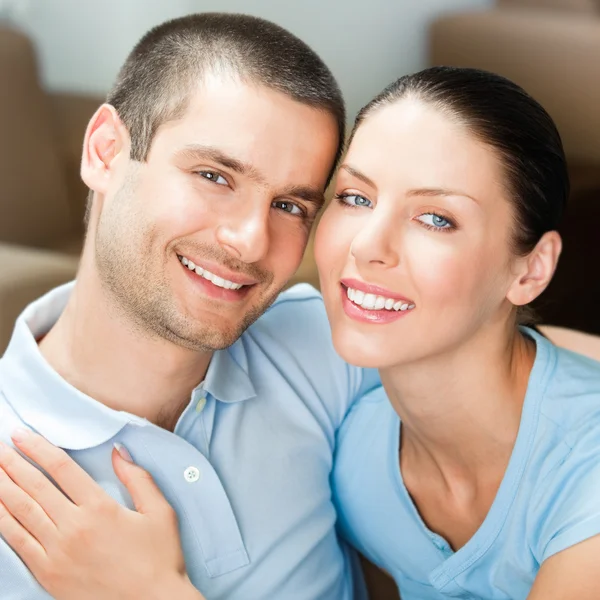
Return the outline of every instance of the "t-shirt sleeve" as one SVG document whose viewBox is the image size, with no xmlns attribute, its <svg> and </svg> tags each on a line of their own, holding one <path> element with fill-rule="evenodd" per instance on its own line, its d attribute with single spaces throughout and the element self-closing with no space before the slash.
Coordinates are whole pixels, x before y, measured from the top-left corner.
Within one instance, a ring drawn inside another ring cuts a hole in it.
<svg viewBox="0 0 600 600">
<path fill-rule="evenodd" d="M 531 532 L 534 552 L 540 564 L 555 554 L 596 535 L 600 534 L 600 423 L 589 423 L 586 432 L 567 453 L 565 457 L 546 478 L 531 506 L 533 528 Z"/>
</svg>

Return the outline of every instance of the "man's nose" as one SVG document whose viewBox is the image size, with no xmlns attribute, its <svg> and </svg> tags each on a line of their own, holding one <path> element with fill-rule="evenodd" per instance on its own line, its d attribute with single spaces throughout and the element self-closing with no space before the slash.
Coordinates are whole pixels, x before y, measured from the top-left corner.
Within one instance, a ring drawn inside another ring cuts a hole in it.
<svg viewBox="0 0 600 600">
<path fill-rule="evenodd" d="M 270 241 L 269 234 L 270 202 L 267 208 L 264 201 L 253 205 L 247 205 L 245 209 L 233 208 L 235 214 L 228 215 L 217 228 L 216 237 L 219 244 L 235 258 L 246 263 L 255 263 L 264 258 L 267 253 Z"/>
</svg>

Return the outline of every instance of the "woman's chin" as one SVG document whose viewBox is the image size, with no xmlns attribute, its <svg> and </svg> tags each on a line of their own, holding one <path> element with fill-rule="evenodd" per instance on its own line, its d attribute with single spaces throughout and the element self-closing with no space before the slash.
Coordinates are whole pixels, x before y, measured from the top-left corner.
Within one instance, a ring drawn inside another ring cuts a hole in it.
<svg viewBox="0 0 600 600">
<path fill-rule="evenodd" d="M 353 334 L 355 332 L 339 331 L 333 330 L 333 341 L 336 351 L 343 360 L 356 367 L 379 369 L 390 367 L 393 363 L 399 362 L 397 358 L 390 356 L 390 352 L 381 347 L 381 345 L 376 343 L 375 339 Z"/>
</svg>

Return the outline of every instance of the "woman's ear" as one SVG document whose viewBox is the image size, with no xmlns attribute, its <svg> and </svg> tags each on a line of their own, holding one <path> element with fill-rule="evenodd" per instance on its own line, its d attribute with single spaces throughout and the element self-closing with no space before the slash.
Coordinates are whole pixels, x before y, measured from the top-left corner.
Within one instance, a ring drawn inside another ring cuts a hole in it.
<svg viewBox="0 0 600 600">
<path fill-rule="evenodd" d="M 523 306 L 533 301 L 546 289 L 554 274 L 562 248 L 562 241 L 560 235 L 555 230 L 544 234 L 535 247 L 528 255 L 519 260 L 519 266 L 517 274 L 507 292 L 507 298 L 514 306 Z"/>
<path fill-rule="evenodd" d="M 114 171 L 114 161 L 125 151 L 129 154 L 129 136 L 114 107 L 108 104 L 102 104 L 90 120 L 85 134 L 81 166 L 81 177 L 88 187 L 95 192 L 102 194 L 106 192 L 110 178 Z"/>
</svg>

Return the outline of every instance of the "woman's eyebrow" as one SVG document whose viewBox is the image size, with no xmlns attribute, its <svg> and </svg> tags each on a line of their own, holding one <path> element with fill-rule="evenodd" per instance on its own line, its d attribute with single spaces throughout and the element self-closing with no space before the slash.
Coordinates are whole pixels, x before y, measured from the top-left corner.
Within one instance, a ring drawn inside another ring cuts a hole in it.
<svg viewBox="0 0 600 600">
<path fill-rule="evenodd" d="M 357 169 L 347 164 L 340 165 L 340 169 L 343 169 L 353 176 L 375 189 L 378 189 L 374 181 Z"/>
<path fill-rule="evenodd" d="M 434 197 L 439 196 L 459 196 L 467 198 L 478 204 L 479 204 L 478 200 L 472 196 L 462 191 L 443 188 L 417 188 L 406 191 L 406 195 L 409 197 L 418 196 Z"/>
</svg>

